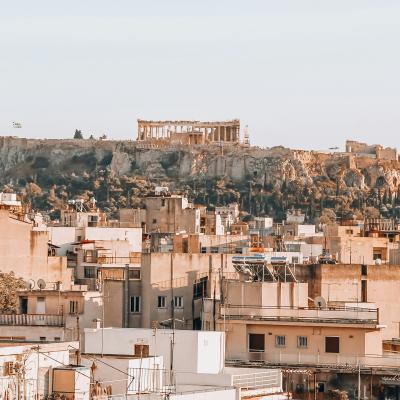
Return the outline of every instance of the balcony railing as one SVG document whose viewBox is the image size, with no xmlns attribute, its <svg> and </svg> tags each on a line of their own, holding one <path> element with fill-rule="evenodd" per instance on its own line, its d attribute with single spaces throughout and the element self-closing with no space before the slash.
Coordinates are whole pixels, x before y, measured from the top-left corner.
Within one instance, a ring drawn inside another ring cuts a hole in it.
<svg viewBox="0 0 400 400">
<path fill-rule="evenodd" d="M 220 314 L 220 318 L 225 318 L 231 320 L 273 321 L 314 323 L 357 324 L 368 324 L 377 325 L 379 322 L 379 309 L 374 309 L 347 307 L 314 308 L 302 307 L 293 308 L 287 307 L 269 307 L 251 306 L 229 305 L 221 305 Z"/>
<path fill-rule="evenodd" d="M 64 316 L 56 314 L 0 314 L 0 326 L 50 326 L 61 327 L 65 325 L 64 320 Z"/>
<path fill-rule="evenodd" d="M 88 263 L 105 264 L 140 264 L 141 262 L 141 255 L 136 255 L 128 257 L 124 257 L 102 256 L 92 256 L 88 255 L 84 257 L 84 262 Z"/>
<path fill-rule="evenodd" d="M 340 353 L 335 354 L 329 353 L 321 353 L 313 351 L 312 352 L 305 350 L 290 352 L 283 350 L 260 352 L 250 352 L 230 354 L 226 358 L 226 364 L 230 366 L 269 366 L 295 366 L 299 367 L 316 366 L 333 369 L 337 368 L 342 369 L 352 369 L 356 370 L 359 368 L 390 368 L 400 369 L 400 356 L 388 356 L 377 354 L 367 354 L 363 355 Z"/>
<path fill-rule="evenodd" d="M 243 374 L 237 375 L 232 375 L 232 386 L 243 389 L 268 388 L 277 388 L 281 386 L 281 375 L 279 370 L 271 369 L 263 372 Z"/>
</svg>

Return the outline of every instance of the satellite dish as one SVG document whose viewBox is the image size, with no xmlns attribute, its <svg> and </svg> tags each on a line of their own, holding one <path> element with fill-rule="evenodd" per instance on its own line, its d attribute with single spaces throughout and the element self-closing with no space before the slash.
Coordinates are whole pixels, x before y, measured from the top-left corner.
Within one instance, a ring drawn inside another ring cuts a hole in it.
<svg viewBox="0 0 400 400">
<path fill-rule="evenodd" d="M 320 308 L 326 308 L 327 304 L 326 299 L 321 296 L 319 296 L 314 299 L 314 303 L 315 307 Z"/>
<path fill-rule="evenodd" d="M 40 290 L 41 290 L 45 289 L 46 285 L 45 281 L 43 279 L 39 279 L 37 282 L 37 284 Z"/>
<path fill-rule="evenodd" d="M 31 280 L 25 282 L 26 289 L 28 290 L 32 290 L 35 286 L 35 281 L 33 279 L 29 279 Z"/>
<path fill-rule="evenodd" d="M 375 260 L 375 265 L 382 265 L 382 260 L 378 258 L 378 259 Z"/>
</svg>

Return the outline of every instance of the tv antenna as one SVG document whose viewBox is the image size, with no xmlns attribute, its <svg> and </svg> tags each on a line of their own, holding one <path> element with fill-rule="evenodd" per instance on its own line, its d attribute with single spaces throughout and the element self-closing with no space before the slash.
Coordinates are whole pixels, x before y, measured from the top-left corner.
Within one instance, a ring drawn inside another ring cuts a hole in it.
<svg viewBox="0 0 400 400">
<path fill-rule="evenodd" d="M 318 296 L 314 299 L 314 303 L 315 307 L 320 308 L 326 308 L 327 304 L 327 303 L 324 297 L 320 296 Z"/>
</svg>

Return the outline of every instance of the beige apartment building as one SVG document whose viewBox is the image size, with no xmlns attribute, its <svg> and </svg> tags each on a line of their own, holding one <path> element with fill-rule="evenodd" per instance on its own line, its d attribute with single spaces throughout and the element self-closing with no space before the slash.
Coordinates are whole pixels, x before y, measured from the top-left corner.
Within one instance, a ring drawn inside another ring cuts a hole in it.
<svg viewBox="0 0 400 400">
<path fill-rule="evenodd" d="M 380 311 L 374 303 L 340 302 L 328 305 L 318 299 L 310 303 L 308 284 L 296 282 L 254 282 L 235 280 L 224 280 L 222 285 L 224 291 L 216 322 L 217 330 L 226 332 L 226 365 L 238 367 L 269 367 L 282 368 L 285 372 L 285 387 L 296 398 L 332 398 L 334 394 L 329 390 L 345 390 L 351 398 L 356 398 L 361 389 L 363 398 L 378 398 L 393 385 L 390 380 L 396 379 L 400 366 L 400 357 L 396 354 L 384 353 L 382 347 L 382 333 L 385 328 L 380 319 Z M 384 383 L 384 379 L 389 379 L 389 383 Z"/>
<path fill-rule="evenodd" d="M 85 240 L 76 245 L 75 249 L 77 256 L 77 262 L 75 270 L 75 280 L 81 284 L 86 285 L 92 290 L 99 290 L 100 281 L 99 280 L 99 271 L 105 269 L 124 269 L 128 267 L 132 270 L 140 270 L 141 262 L 141 251 L 132 251 L 141 249 L 141 239 L 139 236 L 136 244 L 129 243 L 129 240 Z"/>
<path fill-rule="evenodd" d="M 382 330 L 382 339 L 386 340 L 400 337 L 399 319 L 400 311 L 400 305 L 398 299 L 400 291 L 400 265 L 352 264 L 316 264 L 314 265 L 302 265 L 296 266 L 296 275 L 300 281 L 309 282 L 309 297 L 314 298 L 321 295 L 326 301 L 328 305 L 333 305 L 344 302 L 353 303 L 370 303 L 375 304 L 379 311 L 379 316 L 380 324 L 385 327 Z"/>
<path fill-rule="evenodd" d="M 126 268 L 102 268 L 101 272 L 104 289 L 105 318 L 106 326 L 121 327 L 137 327 L 150 328 L 154 325 L 168 327 L 174 326 L 178 329 L 201 329 L 203 323 L 202 318 L 203 300 L 207 298 L 220 299 L 220 277 L 224 274 L 234 272 L 231 261 L 231 255 L 227 254 L 150 253 L 142 255 L 141 271 L 131 276 Z"/>
<path fill-rule="evenodd" d="M 74 269 L 67 266 L 67 257 L 54 254 L 62 247 L 49 242 L 53 234 L 44 227 L 35 227 L 33 223 L 18 214 L 11 213 L 7 210 L 0 210 L 0 259 L 2 272 L 14 272 L 17 277 L 21 277 L 26 283 L 26 287 L 18 291 L 19 303 L 17 313 L 0 315 L 0 337 L 5 338 L 15 338 L 31 340 L 60 340 L 69 339 L 76 340 L 81 329 L 93 325 L 92 320 L 101 316 L 101 310 L 98 293 L 89 291 L 87 286 L 74 285 Z M 63 232 L 68 242 L 73 237 L 68 229 Z"/>
<path fill-rule="evenodd" d="M 374 304 L 343 303 L 334 307 L 309 307 L 308 284 L 296 282 L 250 282 L 235 280 L 230 280 L 225 283 L 226 291 L 217 324 L 218 330 L 226 331 L 227 355 L 228 359 L 233 359 L 255 361 L 259 360 L 280 364 L 308 364 L 312 365 L 341 363 L 357 365 L 358 360 L 369 355 L 382 356 L 382 336 L 378 310 Z"/>
<path fill-rule="evenodd" d="M 249 247 L 249 239 L 247 235 L 234 235 L 230 234 L 222 235 L 190 234 L 183 233 L 181 234 L 174 235 L 173 240 L 173 251 L 179 253 L 227 253 L 232 254 L 245 252 Z"/>
<path fill-rule="evenodd" d="M 351 224 L 343 225 L 332 224 L 324 226 L 324 245 L 326 249 L 338 262 L 346 264 L 396 264 L 400 260 L 399 255 L 399 244 L 400 230 L 394 220 L 376 219 L 368 219 L 364 221 L 363 226 Z"/>
<path fill-rule="evenodd" d="M 0 209 L 0 248 L 1 272 L 14 272 L 17 277 L 21 277 L 31 285 L 36 286 L 39 280 L 43 280 L 48 288 L 50 287 L 55 288 L 61 284 L 63 288 L 68 289 L 71 285 L 72 275 L 71 270 L 67 268 L 67 262 L 66 258 L 52 255 L 51 249 L 48 244 L 49 238 L 48 234 L 46 230 L 36 230 L 31 222 L 26 221 L 22 215 L 11 213 L 7 210 Z"/>
<path fill-rule="evenodd" d="M 149 232 L 175 233 L 183 231 L 189 233 L 200 233 L 200 209 L 192 205 L 185 197 L 172 195 L 170 196 L 157 196 L 144 198 L 144 202 L 146 211 L 146 231 Z"/>
<path fill-rule="evenodd" d="M 70 289 L 61 291 L 53 290 L 27 290 L 18 292 L 19 302 L 19 308 L 17 313 L 7 314 L 0 314 L 0 339 L 29 340 L 43 341 L 78 340 L 84 328 L 92 327 L 96 319 L 101 318 L 102 314 L 102 298 L 98 292 L 87 291 L 87 287 L 78 285 L 72 285 Z"/>
</svg>

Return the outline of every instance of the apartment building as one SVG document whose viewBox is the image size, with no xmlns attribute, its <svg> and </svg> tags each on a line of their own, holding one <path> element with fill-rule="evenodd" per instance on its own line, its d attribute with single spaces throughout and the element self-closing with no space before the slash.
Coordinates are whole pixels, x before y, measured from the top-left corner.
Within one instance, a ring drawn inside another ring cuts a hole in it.
<svg viewBox="0 0 400 400">
<path fill-rule="evenodd" d="M 374 303 L 379 310 L 379 319 L 382 326 L 382 339 L 387 340 L 400 337 L 399 320 L 400 306 L 398 302 L 398 294 L 400 290 L 400 266 L 386 264 L 378 265 L 374 264 L 338 264 L 332 265 L 328 264 L 302 265 L 296 266 L 296 274 L 299 280 L 305 282 L 309 282 L 309 295 L 311 299 L 320 296 L 326 300 L 328 305 L 334 305 L 338 302 L 344 302 L 366 304 Z"/>
<path fill-rule="evenodd" d="M 327 395 L 330 390 L 344 389 L 351 397 L 357 398 L 360 389 L 366 397 L 379 398 L 378 393 L 381 389 L 383 376 L 395 378 L 400 366 L 400 358 L 395 354 L 388 355 L 382 352 L 382 333 L 385 327 L 381 324 L 380 311 L 374 303 L 337 302 L 328 306 L 319 298 L 314 299 L 315 303 L 310 303 L 308 295 L 308 284 L 296 282 L 251 282 L 231 280 L 224 283 L 225 290 L 216 325 L 218 330 L 226 333 L 226 364 L 239 367 L 251 366 L 283 368 L 287 372 L 284 385 L 296 396 L 314 396 L 318 398 Z"/>
<path fill-rule="evenodd" d="M 183 231 L 189 233 L 200 233 L 200 209 L 192 205 L 185 196 L 171 195 L 167 196 L 161 195 L 162 196 L 147 197 L 143 199 L 144 204 L 146 211 L 146 232 L 150 232 L 175 233 Z"/>
<path fill-rule="evenodd" d="M 398 263 L 400 229 L 394 220 L 376 219 L 367 219 L 363 224 L 355 225 L 354 223 L 345 225 L 332 224 L 324 226 L 324 245 L 327 251 L 334 256 L 337 261 L 346 264 L 358 263 L 359 264 L 372 264 L 376 263 L 383 264 L 393 264 Z"/>
<path fill-rule="evenodd" d="M 140 272 L 134 274 L 128 269 L 122 268 L 118 271 L 112 268 L 101 270 L 102 278 L 105 309 L 105 326 L 122 327 L 138 327 L 149 328 L 155 325 L 162 327 L 174 327 L 178 329 L 201 329 L 202 325 L 201 317 L 204 298 L 219 298 L 220 292 L 220 277 L 225 273 L 235 273 L 231 260 L 233 255 L 227 254 L 149 253 L 142 255 Z"/>
<path fill-rule="evenodd" d="M 16 313 L 0 313 L 0 340 L 62 341 L 69 340 L 79 340 L 84 328 L 93 326 L 93 320 L 102 317 L 102 298 L 98 292 L 88 291 L 86 286 L 72 285 L 69 290 L 38 289 L 26 290 L 22 290 L 17 293 L 19 301 L 19 306 Z"/>
<path fill-rule="evenodd" d="M 129 372 L 137 386 L 139 381 L 147 383 L 147 392 L 161 395 L 163 390 L 169 390 L 168 399 L 230 399 L 234 400 L 259 398 L 281 400 L 285 398 L 282 387 L 282 374 L 279 369 L 257 368 L 238 368 L 225 366 L 225 341 L 223 332 L 213 332 L 163 329 L 125 329 L 107 328 L 103 329 L 85 329 L 85 342 L 83 358 L 88 354 L 98 356 L 103 353 L 108 355 L 103 360 L 109 361 L 111 357 L 126 358 L 133 360 L 141 354 L 142 370 L 132 368 Z M 154 369 L 154 365 L 152 359 L 163 360 L 163 364 L 159 361 L 159 367 Z M 161 387 L 163 381 L 168 382 L 168 386 Z M 152 379 L 156 374 L 159 379 Z M 190 357 L 187 355 L 190 348 Z M 133 386 L 130 390 L 134 391 Z"/>
<path fill-rule="evenodd" d="M 228 233 L 224 235 L 189 234 L 183 233 L 181 234 L 173 235 L 173 248 L 174 252 L 193 253 L 227 253 L 231 254 L 248 252 L 249 244 L 249 239 L 247 235 L 232 234 Z"/>
<path fill-rule="evenodd" d="M 72 275 L 71 271 L 67 267 L 67 260 L 63 257 L 52 255 L 51 249 L 48 243 L 49 238 L 46 230 L 36 230 L 32 222 L 26 220 L 23 215 L 12 213 L 8 210 L 0 209 L 0 246 L 1 268 L 1 272 L 13 272 L 16 276 L 21 277 L 32 285 L 36 285 L 39 280 L 43 280 L 48 287 L 55 287 L 60 284 L 66 289 L 71 286 Z"/>
<path fill-rule="evenodd" d="M 356 303 L 344 303 L 335 307 L 309 307 L 308 284 L 296 282 L 250 282 L 235 280 L 228 280 L 225 285 L 224 304 L 222 304 L 217 325 L 218 329 L 227 332 L 227 356 L 232 359 L 263 360 L 271 362 L 291 364 L 302 363 L 308 364 L 350 363 L 355 363 L 358 358 L 371 354 L 382 355 L 382 335 L 378 310 L 373 303 L 358 308 Z"/>
<path fill-rule="evenodd" d="M 70 348 L 79 349 L 79 342 L 64 342 L 56 343 L 34 342 L 2 341 L 0 348 L 0 382 L 0 392 L 3 399 L 15 399 L 22 398 L 28 400 L 41 399 L 57 395 L 80 400 L 89 400 L 90 392 L 90 370 L 86 367 L 70 365 Z"/>
</svg>

